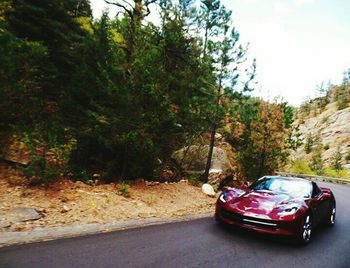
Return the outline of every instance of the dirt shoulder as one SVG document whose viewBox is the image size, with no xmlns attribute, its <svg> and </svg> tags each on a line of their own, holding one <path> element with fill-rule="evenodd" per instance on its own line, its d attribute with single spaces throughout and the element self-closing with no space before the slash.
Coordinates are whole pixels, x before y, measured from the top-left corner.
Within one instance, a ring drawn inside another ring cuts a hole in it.
<svg viewBox="0 0 350 268">
<path fill-rule="evenodd" d="M 8 222 L 0 228 L 0 232 L 28 231 L 40 228 L 78 225 L 89 224 L 106 224 L 119 221 L 158 218 L 166 218 L 179 217 L 188 215 L 212 213 L 216 199 L 204 195 L 199 187 L 192 186 L 186 181 L 182 181 L 178 183 L 160 183 L 152 186 L 148 185 L 144 182 L 140 182 L 132 184 L 129 189 L 130 197 L 124 197 L 119 194 L 119 185 L 114 183 L 91 186 L 85 184 L 81 182 L 74 182 L 67 180 L 61 180 L 47 188 L 39 187 L 11 186 L 3 176 L 0 180 L 0 221 L 6 221 L 6 215 L 12 210 L 16 208 L 25 207 L 33 208 L 41 214 L 41 219 L 22 222 Z"/>
</svg>

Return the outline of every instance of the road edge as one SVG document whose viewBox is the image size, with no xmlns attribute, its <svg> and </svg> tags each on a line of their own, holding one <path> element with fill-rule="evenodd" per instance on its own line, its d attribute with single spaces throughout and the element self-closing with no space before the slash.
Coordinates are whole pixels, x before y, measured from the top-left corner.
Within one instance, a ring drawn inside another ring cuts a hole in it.
<svg viewBox="0 0 350 268">
<path fill-rule="evenodd" d="M 210 217 L 213 217 L 213 213 L 207 213 L 203 214 L 199 214 L 168 218 L 149 218 L 130 220 L 126 220 L 103 224 L 96 223 L 92 224 L 75 225 L 43 228 L 37 228 L 30 231 L 8 232 L 0 232 L 0 248 L 24 244 L 54 240 L 59 239 L 76 237 L 110 232 L 119 231 L 157 225 L 181 222 L 188 221 Z"/>
</svg>

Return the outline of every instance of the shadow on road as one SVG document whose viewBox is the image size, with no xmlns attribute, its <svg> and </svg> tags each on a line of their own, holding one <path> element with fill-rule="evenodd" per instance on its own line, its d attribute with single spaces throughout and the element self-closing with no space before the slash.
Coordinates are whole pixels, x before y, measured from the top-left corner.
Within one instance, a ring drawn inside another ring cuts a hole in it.
<svg viewBox="0 0 350 268">
<path fill-rule="evenodd" d="M 327 239 L 328 234 L 331 230 L 337 227 L 331 228 L 324 226 L 320 226 L 313 230 L 313 235 L 311 243 L 308 245 L 302 245 L 291 237 L 279 236 L 259 233 L 254 231 L 225 224 L 219 223 L 213 221 L 212 230 L 217 233 L 225 239 L 229 239 L 237 242 L 237 240 L 242 241 L 261 244 L 265 246 L 276 247 L 281 247 L 285 249 L 299 248 L 303 248 L 323 239 Z"/>
</svg>

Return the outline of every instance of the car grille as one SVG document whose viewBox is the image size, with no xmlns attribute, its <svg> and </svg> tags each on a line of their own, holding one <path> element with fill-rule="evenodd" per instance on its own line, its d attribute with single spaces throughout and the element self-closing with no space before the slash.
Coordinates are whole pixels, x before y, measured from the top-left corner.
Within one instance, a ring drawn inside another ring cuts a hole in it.
<svg viewBox="0 0 350 268">
<path fill-rule="evenodd" d="M 228 211 L 224 209 L 221 209 L 221 215 L 225 218 L 227 219 L 241 224 L 245 224 L 249 225 L 263 229 L 274 230 L 278 228 L 278 223 L 277 225 L 276 221 L 269 220 L 257 218 L 244 216 L 239 214 Z"/>
</svg>

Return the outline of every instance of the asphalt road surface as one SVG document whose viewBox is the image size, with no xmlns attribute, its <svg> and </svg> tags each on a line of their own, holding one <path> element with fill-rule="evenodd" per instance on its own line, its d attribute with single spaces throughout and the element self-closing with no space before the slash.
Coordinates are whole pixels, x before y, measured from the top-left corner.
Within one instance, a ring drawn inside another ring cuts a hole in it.
<svg viewBox="0 0 350 268">
<path fill-rule="evenodd" d="M 299 246 L 289 241 L 230 228 L 223 228 L 216 224 L 212 218 L 207 218 L 186 222 L 161 225 L 82 237 L 9 247 L 0 249 L 0 267 L 46 267 L 50 268 L 59 267 L 160 267 L 240 267 L 244 268 L 249 267 L 261 268 L 266 267 L 305 267 L 350 268 L 350 187 L 330 184 L 320 183 L 321 186 L 329 186 L 335 194 L 337 202 L 337 222 L 333 228 L 320 228 L 314 232 L 313 242 L 306 246 Z"/>
</svg>

